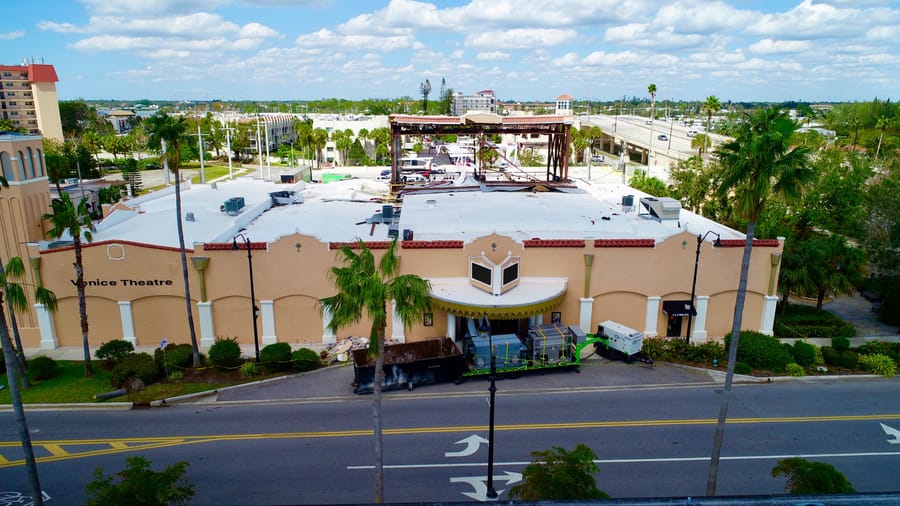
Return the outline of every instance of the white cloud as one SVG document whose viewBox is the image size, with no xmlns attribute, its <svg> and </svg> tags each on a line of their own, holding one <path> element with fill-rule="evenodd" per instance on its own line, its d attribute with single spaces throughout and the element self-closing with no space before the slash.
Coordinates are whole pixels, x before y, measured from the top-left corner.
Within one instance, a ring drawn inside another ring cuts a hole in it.
<svg viewBox="0 0 900 506">
<path fill-rule="evenodd" d="M 343 35 L 324 28 L 314 33 L 297 37 L 296 44 L 302 47 L 336 47 L 355 50 L 369 50 L 376 49 L 382 51 L 392 51 L 411 47 L 413 43 L 412 35 L 383 36 L 371 35 Z"/>
<path fill-rule="evenodd" d="M 239 32 L 239 36 L 245 38 L 263 39 L 266 38 L 282 38 L 281 34 L 275 30 L 255 22 L 244 25 Z"/>
<path fill-rule="evenodd" d="M 481 52 L 476 55 L 476 59 L 481 60 L 508 60 L 511 56 L 507 53 L 499 51 L 492 51 L 490 52 Z"/>
<path fill-rule="evenodd" d="M 704 2 L 690 1 L 679 1 L 663 6 L 656 14 L 651 25 L 657 28 L 669 27 L 683 33 L 713 33 L 745 26 L 758 18 L 758 14 L 750 11 L 737 9 L 721 1 Z"/>
<path fill-rule="evenodd" d="M 23 37 L 25 34 L 25 32 L 21 30 L 17 30 L 12 32 L 0 33 L 0 40 L 11 40 Z"/>
<path fill-rule="evenodd" d="M 85 28 L 77 26 L 71 23 L 58 23 L 46 21 L 40 21 L 37 25 L 40 30 L 49 31 L 57 33 L 86 33 L 87 31 Z"/>
<path fill-rule="evenodd" d="M 466 37 L 465 46 L 504 49 L 524 49 L 557 46 L 577 40 L 577 31 L 570 29 L 513 29 L 504 31 L 491 31 L 472 34 Z"/>
<path fill-rule="evenodd" d="M 793 53 L 805 51 L 809 49 L 813 46 L 810 41 L 800 40 L 781 40 L 763 39 L 751 45 L 748 48 L 751 52 L 763 54 L 774 54 Z"/>
</svg>

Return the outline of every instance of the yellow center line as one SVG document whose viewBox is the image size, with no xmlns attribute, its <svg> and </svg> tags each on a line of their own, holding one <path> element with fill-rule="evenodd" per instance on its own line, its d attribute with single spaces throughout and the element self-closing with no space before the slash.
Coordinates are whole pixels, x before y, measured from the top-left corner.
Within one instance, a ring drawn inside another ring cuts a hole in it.
<svg viewBox="0 0 900 506">
<path fill-rule="evenodd" d="M 373 429 L 351 429 L 350 430 L 244 434 L 200 435 L 97 439 L 32 441 L 32 446 L 45 449 L 51 455 L 37 458 L 37 462 L 47 462 L 190 444 L 231 441 L 357 437 L 373 436 Z M 677 419 L 543 423 L 496 425 L 495 430 L 504 431 L 616 428 L 714 425 L 718 420 L 709 418 L 705 419 Z M 900 420 L 900 413 L 890 414 L 810 416 L 776 417 L 753 417 L 731 418 L 727 421 L 729 425 L 775 423 L 810 423 L 881 420 Z M 393 436 L 422 434 L 476 432 L 489 430 L 486 425 L 462 425 L 453 426 L 390 428 L 382 430 L 384 434 Z M 0 468 L 22 466 L 25 460 L 9 460 L 0 453 Z M 0 441 L 0 449 L 20 447 L 20 441 Z M 104 445 L 107 447 L 77 452 L 75 447 Z"/>
</svg>

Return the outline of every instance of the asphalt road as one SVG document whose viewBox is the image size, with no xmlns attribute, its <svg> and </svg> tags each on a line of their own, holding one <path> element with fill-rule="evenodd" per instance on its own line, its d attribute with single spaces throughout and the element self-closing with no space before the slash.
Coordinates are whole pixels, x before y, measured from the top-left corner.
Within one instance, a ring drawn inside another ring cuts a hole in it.
<svg viewBox="0 0 900 506">
<path fill-rule="evenodd" d="M 96 467 L 103 466 L 108 473 L 123 468 L 126 456 L 142 454 L 158 467 L 182 460 L 190 463 L 188 475 L 198 490 L 193 504 L 331 504 L 369 502 L 372 498 L 371 397 L 342 393 L 331 395 L 325 388 L 296 396 L 271 397 L 266 403 L 226 400 L 137 411 L 103 411 L 29 412 L 28 417 L 38 457 L 43 488 L 55 504 L 83 504 L 84 487 Z M 721 387 L 697 376 L 696 380 L 671 384 L 625 381 L 589 385 L 592 373 L 563 372 L 498 382 L 496 413 L 495 485 L 503 499 L 534 451 L 560 446 L 570 449 L 580 442 L 589 445 L 599 457 L 598 486 L 615 497 L 702 496 Z M 737 385 L 733 394 L 720 474 L 719 494 L 775 494 L 783 492 L 783 480 L 768 475 L 777 460 L 794 454 L 836 465 L 861 492 L 897 491 L 900 449 L 889 429 L 900 429 L 900 400 L 896 397 L 897 379 L 770 383 Z M 384 404 L 386 500 L 394 502 L 478 500 L 485 490 L 487 449 L 487 381 L 474 380 L 461 385 L 437 385 L 387 393 Z M 12 414 L 1 413 L 0 426 L 0 492 L 28 490 Z M 680 374 L 675 370 L 620 365 L 636 378 L 658 374 Z"/>
</svg>

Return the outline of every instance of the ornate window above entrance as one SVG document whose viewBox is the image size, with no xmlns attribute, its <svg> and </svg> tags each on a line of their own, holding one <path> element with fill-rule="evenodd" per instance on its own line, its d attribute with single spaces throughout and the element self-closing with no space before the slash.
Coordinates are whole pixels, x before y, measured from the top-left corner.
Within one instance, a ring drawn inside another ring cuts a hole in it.
<svg viewBox="0 0 900 506">
<path fill-rule="evenodd" d="M 475 257 L 470 257 L 469 281 L 471 285 L 479 289 L 495 295 L 500 295 L 518 285 L 519 279 L 519 267 L 520 257 L 509 255 L 500 263 L 495 263 L 483 254 Z"/>
</svg>

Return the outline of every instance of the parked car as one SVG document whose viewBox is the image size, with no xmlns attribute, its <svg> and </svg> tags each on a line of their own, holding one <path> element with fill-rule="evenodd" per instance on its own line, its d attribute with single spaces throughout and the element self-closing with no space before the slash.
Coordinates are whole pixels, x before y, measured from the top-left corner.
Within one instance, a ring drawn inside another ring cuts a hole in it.
<svg viewBox="0 0 900 506">
<path fill-rule="evenodd" d="M 376 178 L 377 181 L 385 181 L 389 182 L 391 179 L 391 170 L 383 170 Z"/>
<path fill-rule="evenodd" d="M 658 140 L 665 141 L 669 140 L 668 139 L 667 135 L 663 134 L 659 134 L 661 135 L 658 135 Z"/>
<path fill-rule="evenodd" d="M 408 174 L 403 176 L 402 177 L 402 181 L 406 183 L 421 183 L 426 182 L 429 180 L 421 174 Z"/>
</svg>

